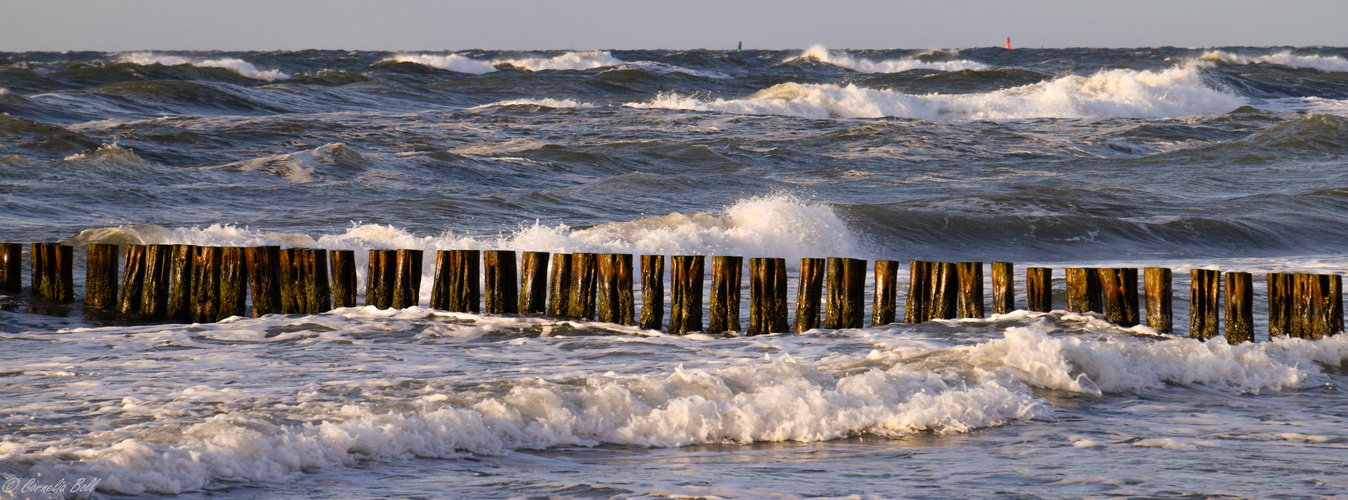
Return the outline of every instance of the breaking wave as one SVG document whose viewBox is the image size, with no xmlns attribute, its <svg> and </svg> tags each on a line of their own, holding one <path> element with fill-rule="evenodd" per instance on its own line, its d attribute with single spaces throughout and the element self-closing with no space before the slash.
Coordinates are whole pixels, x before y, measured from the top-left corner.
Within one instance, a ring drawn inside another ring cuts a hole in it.
<svg viewBox="0 0 1348 500">
<path fill-rule="evenodd" d="M 218 68 L 227 69 L 246 77 L 270 82 L 289 79 L 290 75 L 278 70 L 273 69 L 261 70 L 251 63 L 235 58 L 201 59 L 195 59 L 149 52 L 138 52 L 122 55 L 118 61 L 123 62 L 144 65 L 158 64 L 168 66 L 188 65 L 205 68 Z"/>
<path fill-rule="evenodd" d="M 786 61 L 811 60 L 844 68 L 863 73 L 897 73 L 917 69 L 946 71 L 975 70 L 989 67 L 979 62 L 964 60 L 932 60 L 928 58 L 913 58 L 891 59 L 877 61 L 849 56 L 845 51 L 830 51 L 821 45 L 814 45 L 797 56 Z"/>
</svg>

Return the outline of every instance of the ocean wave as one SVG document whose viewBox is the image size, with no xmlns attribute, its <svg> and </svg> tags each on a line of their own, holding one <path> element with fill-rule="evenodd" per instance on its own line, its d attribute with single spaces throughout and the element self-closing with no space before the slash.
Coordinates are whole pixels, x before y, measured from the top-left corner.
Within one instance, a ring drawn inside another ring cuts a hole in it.
<svg viewBox="0 0 1348 500">
<path fill-rule="evenodd" d="M 605 72 L 629 70 L 638 70 L 657 75 L 662 75 L 672 73 L 679 73 L 706 78 L 717 79 L 729 79 L 733 77 L 724 73 L 713 71 L 702 71 L 690 69 L 675 65 L 658 62 L 648 61 L 636 61 L 638 62 L 623 63 Z"/>
<path fill-rule="evenodd" d="M 267 173 L 296 184 L 304 184 L 320 182 L 342 171 L 360 171 L 372 163 L 361 154 L 343 143 L 332 143 L 320 147 L 300 152 L 275 155 L 222 165 L 214 168 L 231 171 Z"/>
<path fill-rule="evenodd" d="M 195 67 L 228 69 L 249 78 L 271 82 L 289 79 L 290 75 L 276 69 L 261 70 L 251 63 L 235 58 L 203 59 L 195 59 L 149 52 L 137 52 L 122 55 L 118 60 L 122 62 L 143 65 L 149 65 L 158 64 L 166 66 L 190 65 Z"/>
<path fill-rule="evenodd" d="M 844 68 L 863 73 L 897 73 L 917 69 L 944 71 L 974 70 L 988 68 L 986 64 L 965 60 L 939 60 L 934 52 L 928 52 L 913 58 L 891 59 L 877 61 L 861 58 L 855 58 L 842 51 L 831 52 L 823 46 L 814 45 L 804 51 L 799 55 L 785 62 L 811 60 Z"/>
<path fill-rule="evenodd" d="M 560 99 L 562 100 L 548 98 L 538 99 L 513 99 L 477 106 L 471 109 L 482 109 L 509 106 L 532 106 L 562 109 L 589 108 L 594 107 L 592 103 L 580 102 L 569 99 Z"/>
<path fill-rule="evenodd" d="M 707 99 L 665 92 L 648 102 L 625 104 L 630 107 L 649 109 L 668 109 L 758 115 L 783 115 L 814 119 L 903 117 L 934 121 L 963 120 L 1005 120 L 1043 118 L 1097 118 L 1130 117 L 1163 118 L 1226 113 L 1246 103 L 1243 98 L 1211 87 L 1204 82 L 1198 65 L 1182 65 L 1159 71 L 1117 69 L 1101 71 L 1089 76 L 1066 76 L 1048 81 L 987 93 L 914 95 L 895 91 L 866 88 L 854 85 L 782 83 L 739 99 Z"/>
<path fill-rule="evenodd" d="M 1305 55 L 1295 54 L 1290 51 L 1284 51 L 1271 54 L 1259 55 L 1249 55 L 1223 51 L 1209 51 L 1200 56 L 1201 60 L 1241 65 L 1260 64 L 1275 64 L 1293 68 L 1314 69 L 1323 72 L 1348 72 L 1348 61 L 1339 56 Z"/>
<path fill-rule="evenodd" d="M 531 71 L 560 70 L 583 70 L 620 65 L 625 63 L 615 58 L 607 51 L 591 51 L 577 52 L 573 51 L 552 57 L 514 58 L 502 58 L 486 61 L 474 59 L 458 54 L 437 55 L 433 54 L 398 54 L 385 59 L 384 61 L 412 63 L 456 72 L 480 75 L 496 71 L 499 66 L 506 66 Z"/>
</svg>

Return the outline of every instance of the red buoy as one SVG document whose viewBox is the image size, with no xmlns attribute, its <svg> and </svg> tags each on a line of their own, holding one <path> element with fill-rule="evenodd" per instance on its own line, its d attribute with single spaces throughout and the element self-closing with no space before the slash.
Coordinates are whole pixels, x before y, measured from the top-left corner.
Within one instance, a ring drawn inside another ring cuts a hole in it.
<svg viewBox="0 0 1348 500">
<path fill-rule="evenodd" d="M 1006 49 L 1011 49 L 1011 40 L 1008 36 L 1006 43 Z"/>
</svg>

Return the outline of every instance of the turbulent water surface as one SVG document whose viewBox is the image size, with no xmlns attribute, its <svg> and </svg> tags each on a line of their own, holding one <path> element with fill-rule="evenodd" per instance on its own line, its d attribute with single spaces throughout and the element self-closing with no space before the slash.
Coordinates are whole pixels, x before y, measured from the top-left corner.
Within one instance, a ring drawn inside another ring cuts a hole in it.
<svg viewBox="0 0 1348 500">
<path fill-rule="evenodd" d="M 1255 344 L 1187 339 L 1188 268 L 1254 271 L 1259 295 L 1268 271 L 1344 273 L 1348 260 L 1348 48 L 834 50 L 815 47 L 796 51 L 270 52 L 0 53 L 0 239 L 18 242 L 260 244 L 363 250 L 369 248 L 486 249 L 762 256 L 801 257 L 1003 261 L 1054 266 L 1167 266 L 1175 269 L 1177 335 L 1111 325 L 1095 314 L 1018 312 L 988 318 L 761 336 L 679 335 L 608 324 L 442 312 L 426 308 L 434 258 L 424 265 L 422 307 L 396 311 L 352 307 L 323 314 L 233 318 L 214 324 L 115 324 L 29 311 L 26 295 L 1 298 L 0 496 L 61 495 L 22 487 L 97 482 L 93 495 L 675 498 L 1138 496 L 1325 497 L 1348 492 L 1348 337 L 1270 340 L 1261 319 Z"/>
</svg>

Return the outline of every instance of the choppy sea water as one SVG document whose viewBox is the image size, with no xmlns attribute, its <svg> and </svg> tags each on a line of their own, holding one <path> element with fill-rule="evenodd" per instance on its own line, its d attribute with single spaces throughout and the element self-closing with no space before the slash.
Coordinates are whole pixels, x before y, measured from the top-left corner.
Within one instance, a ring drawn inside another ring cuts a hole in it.
<svg viewBox="0 0 1348 500">
<path fill-rule="evenodd" d="M 399 311 L 350 308 L 314 316 L 282 315 L 189 325 L 118 325 L 31 313 L 21 306 L 0 311 L 0 476 L 10 497 L 39 496 L 21 487 L 97 481 L 96 495 L 562 498 L 1334 497 L 1344 495 L 1348 474 L 1348 338 L 1268 340 L 1263 322 L 1253 345 L 1186 339 L 1188 268 L 1345 273 L 1348 238 L 1348 48 L 833 50 L 814 47 L 795 51 L 0 53 L 0 239 L 17 242 L 267 244 L 329 248 L 460 248 L 799 257 L 1008 261 L 1026 265 L 1069 266 L 1168 266 L 1176 269 L 1176 336 L 1111 325 L 1094 315 L 1019 312 L 989 318 L 762 336 L 679 335 L 594 323 L 450 313 L 426 309 L 433 259 L 424 268 L 422 307 Z"/>
</svg>

